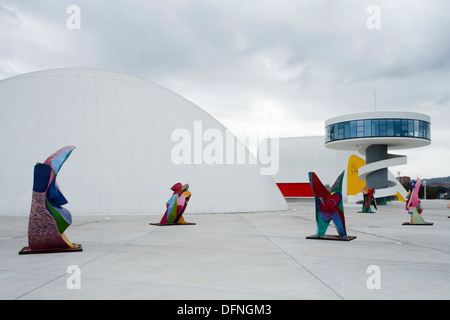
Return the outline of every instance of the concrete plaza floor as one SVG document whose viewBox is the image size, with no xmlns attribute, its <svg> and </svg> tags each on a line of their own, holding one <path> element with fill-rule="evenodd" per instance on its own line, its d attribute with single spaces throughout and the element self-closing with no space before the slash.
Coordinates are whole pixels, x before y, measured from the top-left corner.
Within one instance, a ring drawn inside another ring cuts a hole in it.
<svg viewBox="0 0 450 320">
<path fill-rule="evenodd" d="M 409 218 L 402 202 L 380 207 L 375 214 L 359 213 L 360 205 L 345 204 L 345 211 L 348 234 L 358 237 L 351 241 L 310 240 L 305 237 L 316 233 L 313 201 L 290 202 L 288 211 L 233 214 L 185 214 L 186 221 L 197 223 L 189 226 L 152 226 L 148 222 L 158 222 L 162 215 L 120 216 L 87 216 L 73 215 L 74 222 L 65 232 L 71 241 L 82 244 L 83 252 L 22 255 L 17 254 L 27 243 L 28 216 L 0 216 L 0 299 L 201 299 L 210 300 L 249 299 L 253 300 L 308 299 L 450 299 L 450 210 L 446 207 L 447 201 L 422 201 L 424 220 L 434 222 L 434 226 L 402 226 Z M 65 271 L 73 264 L 80 268 L 80 289 L 68 289 L 72 274 Z M 369 266 L 376 266 L 380 273 L 371 273 Z M 334 227 L 330 225 L 327 234 L 336 234 Z M 373 283 L 380 283 L 380 288 L 369 289 Z M 371 281 L 378 275 L 378 282 Z"/>
</svg>

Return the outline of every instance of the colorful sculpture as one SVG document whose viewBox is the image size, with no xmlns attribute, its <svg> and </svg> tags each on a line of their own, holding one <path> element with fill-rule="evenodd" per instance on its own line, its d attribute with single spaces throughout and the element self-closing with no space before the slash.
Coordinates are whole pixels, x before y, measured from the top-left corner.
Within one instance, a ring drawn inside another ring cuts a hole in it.
<svg viewBox="0 0 450 320">
<path fill-rule="evenodd" d="M 188 184 L 183 185 L 178 182 L 171 189 L 173 192 L 173 194 L 166 204 L 167 209 L 162 218 L 160 223 L 149 223 L 152 225 L 157 225 L 161 226 L 166 225 L 195 225 L 195 223 L 187 223 L 182 216 L 186 209 L 188 201 L 190 200 L 191 195 Z"/>
<path fill-rule="evenodd" d="M 402 225 L 433 225 L 433 222 L 425 222 L 421 214 L 423 210 L 418 195 L 421 184 L 420 178 L 417 178 L 417 180 L 414 180 L 407 184 L 410 190 L 407 196 L 406 204 L 405 208 L 411 216 L 411 222 L 406 222 Z"/>
<path fill-rule="evenodd" d="M 367 213 L 373 213 L 372 209 L 371 211 L 371 206 L 374 206 L 375 209 L 377 209 L 376 201 L 374 196 L 375 192 L 375 188 L 369 189 L 367 187 L 363 187 L 361 190 L 361 191 L 363 194 L 363 198 L 362 211 L 360 212 Z"/>
<path fill-rule="evenodd" d="M 357 237 L 347 235 L 345 222 L 344 211 L 342 200 L 342 182 L 344 174 L 344 170 L 329 190 L 322 184 L 320 180 L 314 172 L 310 172 L 309 175 L 310 184 L 314 194 L 315 202 L 317 232 L 315 235 L 307 237 L 307 239 L 348 240 L 346 241 L 352 240 Z M 332 220 L 338 232 L 339 236 L 329 235 L 325 234 L 328 227 Z"/>
<path fill-rule="evenodd" d="M 28 230 L 28 247 L 24 247 L 18 254 L 58 252 L 73 251 L 82 251 L 81 245 L 70 242 L 64 233 L 73 221 L 70 212 L 61 206 L 68 202 L 61 192 L 56 181 L 57 175 L 62 165 L 67 159 L 75 148 L 72 146 L 66 146 L 50 156 L 42 163 L 37 163 L 34 168 L 34 176 L 31 208 L 30 212 Z"/>
</svg>

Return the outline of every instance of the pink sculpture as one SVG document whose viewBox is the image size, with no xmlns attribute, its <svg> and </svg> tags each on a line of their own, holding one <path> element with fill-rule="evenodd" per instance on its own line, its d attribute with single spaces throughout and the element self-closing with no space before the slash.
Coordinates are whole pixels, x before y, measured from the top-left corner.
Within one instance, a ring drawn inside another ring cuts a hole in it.
<svg viewBox="0 0 450 320">
<path fill-rule="evenodd" d="M 417 181 L 414 180 L 408 184 L 410 190 L 407 198 L 405 207 L 408 212 L 411 216 L 411 222 L 406 222 L 402 225 L 433 225 L 433 222 L 425 222 L 422 216 L 423 211 L 420 200 L 418 195 L 421 184 L 420 178 L 417 178 Z"/>
</svg>

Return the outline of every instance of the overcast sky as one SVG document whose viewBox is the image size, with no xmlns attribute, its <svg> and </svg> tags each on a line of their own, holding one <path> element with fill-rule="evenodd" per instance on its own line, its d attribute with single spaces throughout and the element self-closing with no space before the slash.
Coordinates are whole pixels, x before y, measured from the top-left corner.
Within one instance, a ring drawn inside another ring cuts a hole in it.
<svg viewBox="0 0 450 320">
<path fill-rule="evenodd" d="M 267 132 L 277 136 L 324 135 L 324 121 L 331 117 L 349 113 L 369 111 L 407 111 L 427 113 L 432 119 L 432 145 L 420 149 L 396 151 L 408 156 L 408 165 L 390 169 L 395 174 L 426 178 L 450 175 L 450 18 L 450 1 L 446 0 L 369 0 L 270 0 L 141 0 L 69 0 L 0 0 L 0 79 L 28 72 L 54 68 L 79 67 L 93 67 L 134 75 L 159 84 L 183 96 L 208 112 L 232 131 Z M 73 15 L 66 10 L 71 4 L 80 7 L 79 29 L 68 29 L 67 22 Z M 373 5 L 379 9 L 379 16 L 368 8 Z"/>
</svg>

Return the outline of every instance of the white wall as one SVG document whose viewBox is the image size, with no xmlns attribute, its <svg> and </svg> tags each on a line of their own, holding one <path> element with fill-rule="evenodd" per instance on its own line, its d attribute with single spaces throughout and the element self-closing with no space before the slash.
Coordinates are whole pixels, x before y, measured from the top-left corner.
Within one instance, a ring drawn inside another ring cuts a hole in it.
<svg viewBox="0 0 450 320">
<path fill-rule="evenodd" d="M 329 149 L 325 147 L 325 136 L 308 136 L 304 137 L 295 137 L 279 138 L 279 152 L 280 162 L 278 174 L 272 175 L 276 183 L 309 183 L 308 171 L 315 172 L 323 184 L 327 184 L 332 185 L 343 170 L 347 171 L 348 160 L 351 154 L 358 154 L 355 152 Z M 346 196 L 346 173 L 343 183 L 343 191 L 344 199 Z"/>
</svg>

